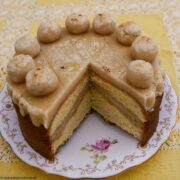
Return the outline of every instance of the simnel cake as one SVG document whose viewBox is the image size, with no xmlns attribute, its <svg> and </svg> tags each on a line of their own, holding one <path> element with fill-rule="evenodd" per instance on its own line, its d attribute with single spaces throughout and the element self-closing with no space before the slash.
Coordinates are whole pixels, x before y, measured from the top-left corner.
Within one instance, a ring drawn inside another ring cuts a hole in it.
<svg viewBox="0 0 180 180">
<path fill-rule="evenodd" d="M 18 115 L 19 122 L 23 135 L 32 148 L 48 159 L 53 159 L 59 147 L 65 143 L 72 135 L 74 131 L 92 109 L 101 115 L 105 121 L 110 122 L 116 125 L 134 136 L 142 146 L 146 144 L 155 131 L 158 123 L 159 114 L 164 85 L 164 73 L 160 65 L 157 45 L 151 38 L 141 34 L 141 28 L 134 22 L 126 22 L 117 26 L 109 14 L 105 13 L 98 13 L 91 24 L 87 17 L 82 14 L 74 13 L 65 20 L 65 27 L 61 27 L 58 23 L 49 20 L 45 20 L 41 22 L 37 31 L 37 38 L 27 34 L 21 36 L 15 43 L 15 54 L 9 62 L 7 66 L 8 77 L 7 78 L 7 87 Z"/>
</svg>

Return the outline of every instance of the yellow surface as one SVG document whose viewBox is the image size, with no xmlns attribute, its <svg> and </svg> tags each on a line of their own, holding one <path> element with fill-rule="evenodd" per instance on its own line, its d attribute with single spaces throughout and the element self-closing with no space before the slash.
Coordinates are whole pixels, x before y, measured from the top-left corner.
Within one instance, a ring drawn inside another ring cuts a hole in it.
<svg viewBox="0 0 180 180">
<path fill-rule="evenodd" d="M 131 0 L 121 1 L 115 0 L 111 1 L 97 0 L 98 1 L 88 0 L 83 4 L 84 1 L 60 0 L 53 1 L 54 5 L 50 5 L 52 1 L 48 0 L 28 1 L 23 0 L 21 1 L 1 1 L 1 12 L 4 17 L 3 23 L 0 22 L 0 46 L 1 50 L 0 55 L 0 88 L 2 87 L 5 77 L 5 68 L 9 58 L 14 53 L 13 46 L 14 41 L 21 33 L 30 29 L 30 24 L 36 21 L 38 22 L 42 17 L 49 17 L 55 19 L 61 16 L 61 19 L 75 10 L 77 12 L 83 12 L 92 15 L 102 9 L 108 11 L 113 14 L 116 19 L 116 21 L 120 23 L 127 20 L 133 20 L 140 24 L 143 32 L 144 33 L 154 38 L 158 43 L 160 50 L 161 62 L 163 67 L 170 77 L 174 88 L 178 95 L 179 91 L 177 85 L 180 81 L 180 64 L 179 60 L 180 56 L 180 31 L 179 8 L 178 10 L 179 1 L 177 0 L 168 1 L 152 0 L 147 1 L 137 0 L 133 1 Z M 148 161 L 141 165 L 133 168 L 121 174 L 108 178 L 108 180 L 131 179 L 153 180 L 160 179 L 172 180 L 180 179 L 180 173 L 179 169 L 180 165 L 180 127 L 175 130 L 173 130 L 169 139 L 162 147 L 160 151 Z M 35 178 L 44 180 L 48 179 L 56 180 L 54 179 L 63 180 L 67 178 L 47 174 L 24 163 L 16 157 L 9 146 L 0 135 L 0 177 L 24 177 L 37 177 Z M 175 66 L 179 81 L 177 82 L 173 65 L 173 63 L 177 65 Z M 132 15 L 122 15 L 126 13 L 131 14 Z M 163 18 L 165 23 L 165 27 L 163 24 Z M 176 120 L 179 121 L 179 115 Z M 57 11 L 59 7 L 61 11 Z M 151 13 L 147 15 L 143 13 Z M 75 3 L 73 7 L 72 3 Z M 49 5 L 49 8 L 45 7 Z M 159 15 L 152 13 L 158 13 Z M 177 61 L 173 61 L 174 58 Z"/>
<path fill-rule="evenodd" d="M 180 178 L 179 174 L 180 160 L 179 162 L 180 156 L 180 152 L 175 153 L 172 151 L 159 151 L 158 153 L 149 160 L 142 164 L 136 167 L 130 169 L 122 173 L 122 174 L 111 177 L 104 179 L 105 180 L 136 180 L 167 180 L 177 180 Z M 20 163 L 0 163 L 1 170 L 0 175 L 1 176 L 14 176 L 19 177 L 17 176 L 24 177 L 22 176 L 31 177 L 35 177 L 39 180 L 68 180 L 68 178 L 66 178 L 54 175 L 46 174 L 40 170 L 36 168 L 34 168 L 22 162 L 18 162 Z M 178 159 L 178 160 L 175 167 L 174 159 Z M 82 180 L 87 180 L 87 178 L 86 178 Z M 167 158 L 167 157 L 171 157 L 172 158 Z"/>
</svg>

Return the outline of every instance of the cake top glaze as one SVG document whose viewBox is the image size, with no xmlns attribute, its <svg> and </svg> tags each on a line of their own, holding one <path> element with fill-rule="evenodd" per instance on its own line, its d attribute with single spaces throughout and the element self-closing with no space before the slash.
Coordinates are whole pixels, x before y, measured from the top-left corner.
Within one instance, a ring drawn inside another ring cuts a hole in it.
<svg viewBox="0 0 180 180">
<path fill-rule="evenodd" d="M 37 126 L 43 125 L 47 129 L 51 121 L 58 108 L 83 77 L 90 71 L 95 73 L 118 88 L 128 93 L 147 111 L 152 111 L 156 97 L 163 94 L 164 82 L 163 72 L 160 66 L 157 45 L 150 37 L 140 35 L 141 31 L 138 25 L 133 22 L 124 23 L 117 27 L 111 17 L 107 14 L 102 13 L 95 16 L 92 27 L 90 27 L 90 23 L 86 16 L 80 14 L 74 14 L 68 17 L 66 21 L 66 27 L 61 28 L 58 24 L 51 28 L 48 23 L 41 23 L 37 35 L 38 39 L 29 36 L 21 37 L 17 40 L 15 46 L 16 54 L 23 54 L 32 56 L 35 66 L 34 68 L 30 69 L 26 73 L 26 81 L 17 83 L 11 79 L 12 74 L 10 70 L 8 73 L 8 90 L 15 104 L 19 106 L 22 115 L 29 114 L 33 122 Z M 43 79 L 41 74 L 36 73 L 34 69 L 42 68 L 48 69 L 44 74 Z M 37 75 L 37 83 L 33 82 L 32 76 Z M 43 87 L 47 90 L 41 93 L 40 89 Z M 141 67 L 133 71 L 137 64 Z M 11 60 L 7 66 L 11 66 L 12 62 Z M 29 38 L 30 44 L 26 43 Z M 76 31 L 72 30 L 75 26 Z M 34 49 L 34 44 L 37 49 Z M 47 34 L 47 40 L 45 34 Z"/>
</svg>

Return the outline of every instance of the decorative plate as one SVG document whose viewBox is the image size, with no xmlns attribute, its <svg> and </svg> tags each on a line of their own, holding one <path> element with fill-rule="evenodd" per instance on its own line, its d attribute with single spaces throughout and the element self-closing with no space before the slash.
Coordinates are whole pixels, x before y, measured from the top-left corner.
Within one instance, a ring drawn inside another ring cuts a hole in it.
<svg viewBox="0 0 180 180">
<path fill-rule="evenodd" d="M 70 140 L 63 146 L 59 150 L 53 162 L 47 160 L 32 149 L 24 139 L 21 133 L 18 122 L 16 113 L 13 107 L 10 96 L 8 96 L 6 86 L 5 86 L 0 95 L 0 130 L 5 140 L 9 143 L 13 150 L 20 159 L 30 165 L 39 168 L 45 172 L 60 175 L 71 178 L 83 178 L 87 177 L 92 178 L 99 178 L 111 176 L 119 173 L 131 167 L 141 164 L 155 154 L 162 144 L 167 140 L 171 130 L 175 124 L 176 118 L 177 102 L 177 98 L 175 93 L 171 86 L 168 76 L 166 80 L 165 90 L 162 102 L 158 126 L 157 130 L 149 141 L 146 146 L 140 147 L 137 140 L 135 138 L 114 125 L 110 125 L 106 123 L 95 113 L 90 114 L 87 118 L 75 132 Z"/>
</svg>

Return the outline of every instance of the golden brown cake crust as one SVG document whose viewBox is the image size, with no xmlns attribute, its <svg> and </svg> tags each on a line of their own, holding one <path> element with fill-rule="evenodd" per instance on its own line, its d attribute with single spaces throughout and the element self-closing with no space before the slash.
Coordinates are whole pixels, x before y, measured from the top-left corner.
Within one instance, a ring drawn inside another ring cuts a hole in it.
<svg viewBox="0 0 180 180">
<path fill-rule="evenodd" d="M 144 123 L 143 129 L 143 133 L 142 138 L 140 142 L 141 146 L 145 145 L 147 142 L 151 137 L 156 130 L 157 125 L 159 120 L 159 117 L 160 107 L 163 95 L 161 96 L 156 97 L 156 101 L 154 107 L 154 111 L 150 112 L 147 112 L 146 116 L 147 118 L 147 122 Z"/>
<path fill-rule="evenodd" d="M 47 129 L 46 129 L 42 126 L 38 127 L 34 126 L 31 119 L 29 115 L 27 115 L 23 117 L 20 112 L 18 106 L 14 104 L 15 109 L 18 116 L 19 123 L 21 130 L 22 133 L 24 137 L 30 146 L 39 153 L 48 159 L 52 159 L 54 155 L 52 154 L 51 147 L 50 137 L 49 137 Z"/>
</svg>

